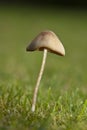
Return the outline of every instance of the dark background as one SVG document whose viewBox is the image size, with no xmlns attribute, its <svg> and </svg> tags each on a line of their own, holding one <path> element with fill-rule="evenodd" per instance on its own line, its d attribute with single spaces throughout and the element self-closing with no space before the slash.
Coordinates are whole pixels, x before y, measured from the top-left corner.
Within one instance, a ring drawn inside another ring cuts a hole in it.
<svg viewBox="0 0 87 130">
<path fill-rule="evenodd" d="M 13 4 L 16 5 L 14 4 L 18 5 L 16 4 L 21 5 L 34 5 L 47 6 L 52 6 L 50 5 L 55 6 L 69 6 L 73 7 L 73 6 L 86 8 L 87 6 L 87 0 L 45 0 L 47 1 L 43 0 L 0 0 L 0 4 L 7 4 L 5 5 L 9 4 Z"/>
</svg>

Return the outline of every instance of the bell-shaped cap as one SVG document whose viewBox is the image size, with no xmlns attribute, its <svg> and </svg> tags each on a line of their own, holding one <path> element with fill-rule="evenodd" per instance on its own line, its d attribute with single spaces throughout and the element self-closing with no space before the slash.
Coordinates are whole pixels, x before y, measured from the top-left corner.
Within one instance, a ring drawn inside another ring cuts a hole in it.
<svg viewBox="0 0 87 130">
<path fill-rule="evenodd" d="M 30 43 L 26 49 L 28 51 L 33 51 L 37 50 L 44 51 L 42 50 L 46 49 L 50 52 L 63 56 L 65 55 L 65 50 L 61 42 L 54 32 L 50 31 L 44 31 L 40 33 L 31 43 L 31 45 Z"/>
</svg>

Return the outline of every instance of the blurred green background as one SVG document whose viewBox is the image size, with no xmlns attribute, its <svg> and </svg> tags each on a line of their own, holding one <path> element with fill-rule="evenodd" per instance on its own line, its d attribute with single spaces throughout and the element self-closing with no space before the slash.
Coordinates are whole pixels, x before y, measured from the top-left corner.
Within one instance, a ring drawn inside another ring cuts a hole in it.
<svg viewBox="0 0 87 130">
<path fill-rule="evenodd" d="M 59 8 L 42 8 L 34 6 L 29 7 L 25 7 L 21 6 L 22 7 L 14 6 L 8 6 L 10 7 L 5 6 L 5 7 L 1 6 L 0 9 L 0 74 L 0 79 L 2 80 L 4 76 L 5 79 L 9 78 L 10 75 L 12 79 L 16 74 L 17 78 L 25 78 L 27 74 L 28 74 L 30 70 L 33 75 L 29 76 L 31 77 L 36 74 L 35 71 L 39 72 L 38 71 L 39 66 L 40 68 L 41 57 L 42 59 L 42 52 L 26 53 L 26 47 L 36 35 L 40 32 L 44 30 L 51 30 L 55 32 L 59 37 L 63 44 L 66 50 L 66 56 L 64 57 L 59 57 L 55 55 L 51 54 L 48 54 L 47 64 L 46 71 L 51 71 L 57 74 L 59 69 L 61 73 L 61 74 L 68 78 L 70 78 L 68 73 L 72 73 L 71 76 L 73 75 L 74 81 L 76 81 L 76 75 L 79 75 L 80 81 L 83 80 L 82 84 L 86 84 L 86 76 L 87 68 L 86 70 L 87 62 L 86 58 L 87 40 L 87 12 L 84 10 L 79 9 Z M 62 68 L 59 67 L 61 66 Z"/>
</svg>

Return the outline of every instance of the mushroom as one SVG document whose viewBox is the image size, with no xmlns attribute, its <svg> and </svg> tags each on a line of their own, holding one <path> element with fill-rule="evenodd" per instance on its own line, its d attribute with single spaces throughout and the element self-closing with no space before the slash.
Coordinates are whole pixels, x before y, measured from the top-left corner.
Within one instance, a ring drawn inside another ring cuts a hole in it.
<svg viewBox="0 0 87 130">
<path fill-rule="evenodd" d="M 41 78 L 43 73 L 46 60 L 47 55 L 47 51 L 58 55 L 63 56 L 65 55 L 65 50 L 62 44 L 59 39 L 54 32 L 50 31 L 44 31 L 42 32 L 31 42 L 26 49 L 26 51 L 36 51 L 34 50 L 44 51 L 43 56 L 42 64 L 41 67 L 38 78 L 37 79 L 37 80 L 34 92 L 32 103 L 32 109 L 31 109 L 33 113 L 35 110 L 36 102 L 38 90 Z"/>
</svg>

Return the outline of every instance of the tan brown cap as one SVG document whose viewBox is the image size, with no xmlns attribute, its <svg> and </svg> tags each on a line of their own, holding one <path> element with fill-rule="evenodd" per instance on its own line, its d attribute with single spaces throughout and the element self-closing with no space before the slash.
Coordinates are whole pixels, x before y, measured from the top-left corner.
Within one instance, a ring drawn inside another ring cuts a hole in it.
<svg viewBox="0 0 87 130">
<path fill-rule="evenodd" d="M 31 43 L 26 49 L 28 51 L 33 51 L 37 50 L 44 51 L 42 50 L 46 49 L 50 52 L 63 56 L 65 55 L 65 50 L 61 42 L 54 32 L 50 31 L 44 31 L 40 33 Z"/>
</svg>

